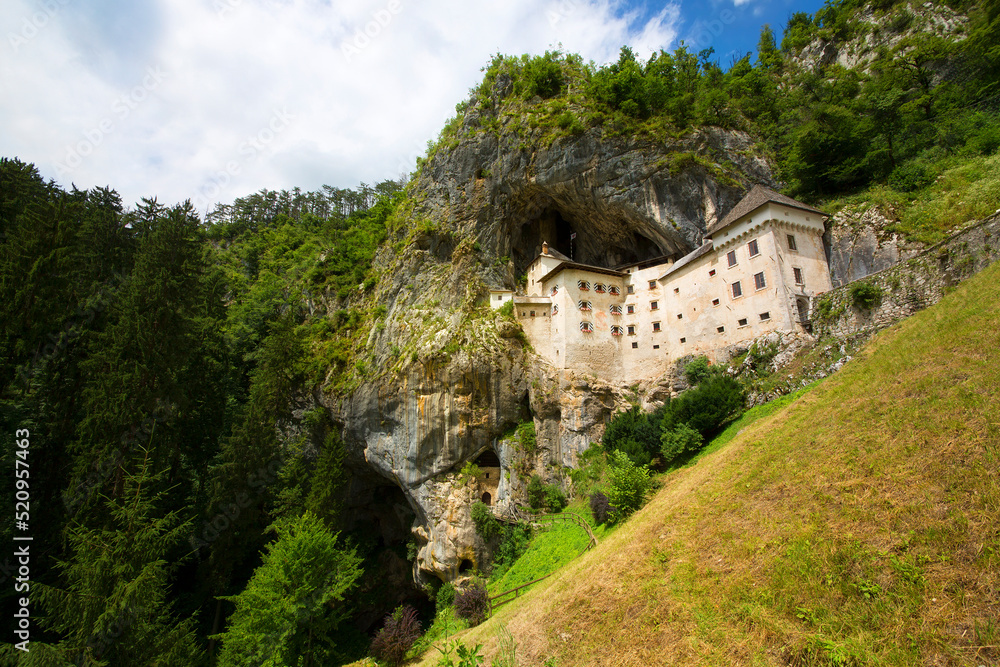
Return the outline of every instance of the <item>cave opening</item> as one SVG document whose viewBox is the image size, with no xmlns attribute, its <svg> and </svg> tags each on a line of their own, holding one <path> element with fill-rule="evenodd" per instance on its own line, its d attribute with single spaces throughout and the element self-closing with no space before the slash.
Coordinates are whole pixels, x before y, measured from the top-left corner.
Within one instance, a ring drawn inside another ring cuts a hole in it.
<svg viewBox="0 0 1000 667">
<path fill-rule="evenodd" d="M 466 574 L 470 572 L 474 569 L 474 563 L 469 559 L 463 559 L 460 564 L 459 569 L 459 574 Z"/>
</svg>

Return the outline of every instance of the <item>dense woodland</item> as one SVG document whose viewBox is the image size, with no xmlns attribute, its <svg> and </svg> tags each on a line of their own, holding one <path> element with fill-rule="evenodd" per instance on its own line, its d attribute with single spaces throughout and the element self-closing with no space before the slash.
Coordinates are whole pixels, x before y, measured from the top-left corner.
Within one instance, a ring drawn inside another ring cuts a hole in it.
<svg viewBox="0 0 1000 667">
<path fill-rule="evenodd" d="M 0 410 L 3 468 L 15 469 L 14 429 L 29 429 L 33 616 L 37 620 L 30 665 L 207 665 L 211 654 L 218 665 L 333 664 L 365 654 L 370 639 L 349 620 L 383 602 L 357 595 L 377 547 L 366 535 L 342 530 L 338 517 L 344 453 L 338 430 L 322 409 L 300 416 L 292 439 L 275 425 L 291 423 L 294 398 L 319 387 L 332 393 L 349 389 L 367 371 L 356 355 L 357 343 L 385 312 L 369 301 L 379 279 L 372 260 L 396 224 L 404 191 L 398 182 L 308 193 L 263 191 L 220 207 L 201 220 L 189 203 L 166 208 L 152 199 L 127 207 L 113 189 L 66 190 L 17 159 L 2 159 L 0 171 Z M 859 37 L 857 0 L 830 1 L 814 16 L 792 15 L 779 45 L 769 27 L 762 30 L 758 52 L 721 67 L 710 52 L 661 51 L 644 63 L 624 47 L 618 61 L 600 68 L 559 52 L 533 57 L 496 57 L 425 159 L 453 145 L 465 110 L 474 105 L 487 111 L 498 76 L 510 76 L 526 128 L 573 135 L 595 126 L 615 135 L 679 136 L 705 124 L 745 130 L 756 136 L 793 194 L 813 201 L 879 184 L 907 193 L 926 187 L 951 160 L 993 154 L 1000 145 L 1000 1 L 949 3 L 972 18 L 961 42 L 912 33 L 873 61 L 867 71 L 802 67 L 795 58 L 802 47 L 820 38 L 843 40 Z M 909 24 L 897 5 L 882 0 L 873 11 L 887 12 L 886 29 L 903 35 Z M 657 431 L 646 448 L 627 452 L 639 463 L 660 446 Z M 498 108 L 483 116 L 485 131 L 501 131 Z M 4 497 L 14 497 L 14 476 L 3 475 Z M 15 527 L 5 521 L 2 539 L 10 545 Z M 0 593 L 9 604 L 14 588 L 6 584 Z"/>
</svg>

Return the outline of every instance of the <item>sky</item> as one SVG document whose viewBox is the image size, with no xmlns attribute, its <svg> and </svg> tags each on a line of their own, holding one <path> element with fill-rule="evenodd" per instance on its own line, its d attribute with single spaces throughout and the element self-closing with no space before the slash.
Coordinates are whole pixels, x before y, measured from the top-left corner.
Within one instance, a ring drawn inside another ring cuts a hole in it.
<svg viewBox="0 0 1000 667">
<path fill-rule="evenodd" d="M 434 0 L 5 0 L 0 5 L 0 156 L 34 163 L 43 177 L 68 188 L 113 187 L 128 207 L 148 197 L 169 205 L 190 199 L 200 211 L 262 189 L 349 187 L 405 176 L 480 78 L 492 54 L 536 54 L 558 47 L 601 65 L 613 60 L 626 43 L 644 58 L 662 48 L 673 50 L 683 40 L 695 52 L 711 46 L 722 67 L 755 49 L 761 26 L 769 23 L 778 35 L 792 11 L 816 12 L 821 0 L 484 0 L 459 3 Z"/>
</svg>

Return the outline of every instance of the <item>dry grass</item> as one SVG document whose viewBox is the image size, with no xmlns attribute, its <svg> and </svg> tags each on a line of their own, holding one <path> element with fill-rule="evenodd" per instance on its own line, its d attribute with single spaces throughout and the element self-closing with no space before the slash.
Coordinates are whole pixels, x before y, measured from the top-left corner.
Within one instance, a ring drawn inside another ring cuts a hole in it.
<svg viewBox="0 0 1000 667">
<path fill-rule="evenodd" d="M 1000 302 L 993 292 L 1000 275 L 999 263 L 963 285 L 940 304 L 881 334 L 845 369 L 773 416 L 756 421 L 724 447 L 665 477 L 663 488 L 648 505 L 602 543 L 481 626 L 459 635 L 468 644 L 483 642 L 486 656 L 495 651 L 497 625 L 504 622 L 517 641 L 519 665 L 600 665 L 1000 665 L 1000 332 Z M 423 664 L 432 665 L 436 654 L 428 654 Z"/>
</svg>

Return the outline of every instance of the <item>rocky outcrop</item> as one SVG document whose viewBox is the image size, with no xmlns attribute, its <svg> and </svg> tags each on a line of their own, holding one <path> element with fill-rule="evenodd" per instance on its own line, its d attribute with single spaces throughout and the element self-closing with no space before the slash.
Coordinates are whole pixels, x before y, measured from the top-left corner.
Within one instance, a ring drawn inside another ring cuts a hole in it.
<svg viewBox="0 0 1000 667">
<path fill-rule="evenodd" d="M 901 235 L 892 230 L 893 222 L 878 206 L 864 207 L 850 206 L 835 214 L 827 223 L 827 231 L 824 240 L 829 251 L 829 261 L 833 286 L 839 286 L 891 267 L 900 262 L 914 257 L 925 248 L 923 244 L 907 240 Z"/>
</svg>

